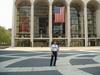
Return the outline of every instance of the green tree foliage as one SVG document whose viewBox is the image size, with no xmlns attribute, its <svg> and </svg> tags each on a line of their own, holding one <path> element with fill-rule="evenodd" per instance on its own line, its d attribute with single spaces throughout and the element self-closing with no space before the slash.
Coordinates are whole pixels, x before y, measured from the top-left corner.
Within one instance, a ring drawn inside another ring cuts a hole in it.
<svg viewBox="0 0 100 75">
<path fill-rule="evenodd" d="M 11 33 L 6 30 L 5 28 L 0 26 L 0 45 L 10 45 L 11 41 Z"/>
</svg>

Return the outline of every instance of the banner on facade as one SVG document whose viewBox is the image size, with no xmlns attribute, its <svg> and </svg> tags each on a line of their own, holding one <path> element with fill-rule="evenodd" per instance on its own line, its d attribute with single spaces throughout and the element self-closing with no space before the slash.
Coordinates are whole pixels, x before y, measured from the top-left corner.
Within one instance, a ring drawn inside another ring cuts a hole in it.
<svg viewBox="0 0 100 75">
<path fill-rule="evenodd" d="M 19 26 L 19 32 L 29 32 L 29 18 L 27 17 L 20 17 Z"/>
</svg>

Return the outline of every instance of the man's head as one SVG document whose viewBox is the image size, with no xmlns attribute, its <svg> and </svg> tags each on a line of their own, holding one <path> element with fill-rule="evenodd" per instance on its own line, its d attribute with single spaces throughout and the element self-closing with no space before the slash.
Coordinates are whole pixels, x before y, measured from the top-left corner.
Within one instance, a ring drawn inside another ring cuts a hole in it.
<svg viewBox="0 0 100 75">
<path fill-rule="evenodd" d="M 55 40 L 54 43 L 55 44 L 57 44 Z"/>
</svg>

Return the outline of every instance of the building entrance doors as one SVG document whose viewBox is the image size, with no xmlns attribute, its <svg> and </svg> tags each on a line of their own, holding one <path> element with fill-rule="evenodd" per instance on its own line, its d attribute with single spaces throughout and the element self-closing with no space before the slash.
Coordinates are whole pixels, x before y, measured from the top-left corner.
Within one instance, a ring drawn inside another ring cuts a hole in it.
<svg viewBox="0 0 100 75">
<path fill-rule="evenodd" d="M 53 26 L 52 30 L 53 28 L 52 33 L 54 38 L 63 37 L 64 37 L 65 33 L 65 28 L 63 24 L 57 24 L 53 25 Z"/>
</svg>

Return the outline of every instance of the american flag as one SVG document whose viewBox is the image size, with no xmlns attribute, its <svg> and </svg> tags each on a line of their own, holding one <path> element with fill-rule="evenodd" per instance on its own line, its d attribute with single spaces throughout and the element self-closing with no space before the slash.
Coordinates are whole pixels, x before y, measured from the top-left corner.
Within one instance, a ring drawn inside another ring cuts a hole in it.
<svg viewBox="0 0 100 75">
<path fill-rule="evenodd" d="M 64 18 L 65 14 L 64 16 L 64 11 L 65 7 L 59 7 L 55 6 L 54 9 L 54 14 L 55 18 L 54 16 L 54 22 L 57 23 L 64 23 L 65 19 Z"/>
</svg>

